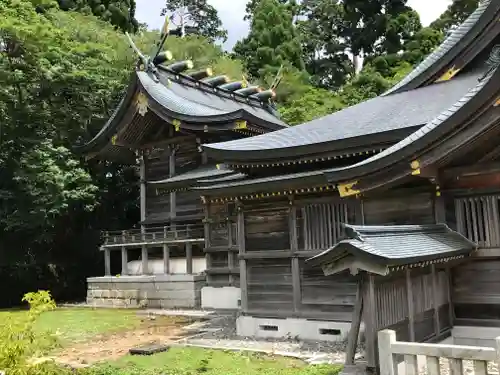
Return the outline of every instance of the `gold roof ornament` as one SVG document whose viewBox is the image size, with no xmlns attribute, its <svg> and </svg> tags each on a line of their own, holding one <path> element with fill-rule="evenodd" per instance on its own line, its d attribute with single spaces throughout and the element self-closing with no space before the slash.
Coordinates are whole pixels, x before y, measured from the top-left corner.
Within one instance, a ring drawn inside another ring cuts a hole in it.
<svg viewBox="0 0 500 375">
<path fill-rule="evenodd" d="M 145 115 L 148 111 L 148 100 L 145 94 L 141 92 L 139 92 L 136 98 L 136 106 L 140 115 L 144 117 Z"/>
<path fill-rule="evenodd" d="M 415 160 L 411 162 L 412 175 L 420 175 L 421 171 L 420 170 L 420 164 L 419 160 Z"/>
<path fill-rule="evenodd" d="M 435 81 L 438 82 L 447 81 L 451 79 L 459 72 L 460 72 L 460 69 L 459 69 L 454 66 L 448 70 L 437 80 Z"/>
<path fill-rule="evenodd" d="M 176 132 L 179 132 L 180 130 L 181 125 L 181 121 L 177 119 L 174 119 L 172 122 L 173 125 Z"/>
<path fill-rule="evenodd" d="M 338 184 L 337 188 L 339 192 L 340 197 L 346 197 L 355 195 L 360 194 L 361 191 L 353 188 L 358 184 L 358 180 L 353 182 L 346 183 L 340 184 Z"/>
<path fill-rule="evenodd" d="M 240 120 L 236 121 L 235 129 L 247 129 L 247 122 L 244 120 Z"/>
</svg>

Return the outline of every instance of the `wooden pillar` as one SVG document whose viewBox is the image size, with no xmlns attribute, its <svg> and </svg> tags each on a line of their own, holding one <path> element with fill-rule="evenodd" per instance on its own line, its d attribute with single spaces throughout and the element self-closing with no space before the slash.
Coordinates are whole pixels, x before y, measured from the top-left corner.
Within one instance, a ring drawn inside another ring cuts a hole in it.
<svg viewBox="0 0 500 375">
<path fill-rule="evenodd" d="M 147 202 L 146 197 L 147 199 L 147 155 L 146 151 L 142 151 L 140 157 L 140 216 L 141 222 L 145 222 L 147 214 L 147 210 L 146 206 Z M 141 232 L 144 233 L 145 231 L 145 227 L 142 223 L 141 228 Z"/>
<path fill-rule="evenodd" d="M 350 330 L 348 336 L 348 341 L 346 351 L 346 356 L 345 365 L 354 365 L 354 361 L 356 352 L 362 317 L 363 311 L 363 278 L 359 278 L 358 285 L 356 297 L 356 302 L 354 308 Z"/>
<path fill-rule="evenodd" d="M 246 260 L 241 257 L 239 261 L 240 267 L 240 279 L 241 301 L 241 307 L 243 314 L 248 310 L 248 296 L 247 273 L 247 267 Z M 242 205 L 238 203 L 237 210 L 237 223 L 238 243 L 239 255 L 242 256 L 246 253 L 245 235 L 245 228 L 244 213 Z"/>
<path fill-rule="evenodd" d="M 204 243 L 205 249 L 209 249 L 211 247 L 210 218 L 210 202 L 206 201 L 205 197 L 202 197 L 202 201 L 204 202 Z M 207 270 L 211 268 L 211 260 L 209 252 L 205 251 L 206 268 Z M 206 276 L 207 283 L 209 286 L 211 277 L 208 273 Z"/>
<path fill-rule="evenodd" d="M 176 153 L 176 147 L 172 145 L 170 148 L 169 163 L 169 177 L 171 178 L 175 176 L 176 172 L 176 163 L 175 159 Z M 176 217 L 176 192 L 172 191 L 171 193 L 170 191 L 170 217 L 172 224 L 172 228 L 175 228 L 175 224 L 173 224 L 173 221 Z"/>
<path fill-rule="evenodd" d="M 415 341 L 414 319 L 414 312 L 413 293 L 411 275 L 411 271 L 408 267 L 405 271 L 406 283 L 407 305 L 408 313 L 409 329 L 409 333 L 410 341 L 413 342 Z"/>
<path fill-rule="evenodd" d="M 126 247 L 122 245 L 121 250 L 121 259 L 122 267 L 121 274 L 124 276 L 128 275 L 128 251 Z M 122 233 L 122 243 L 125 244 L 126 240 L 126 233 L 124 230 Z"/>
<path fill-rule="evenodd" d="M 293 295 L 293 307 L 295 312 L 298 312 L 300 310 L 302 297 L 301 295 L 300 266 L 299 259 L 296 253 L 298 250 L 297 220 L 297 208 L 292 200 L 290 200 L 289 226 L 290 244 L 290 249 L 292 253 L 291 264 L 292 279 Z"/>
<path fill-rule="evenodd" d="M 433 297 L 434 319 L 434 329 L 437 337 L 438 336 L 439 336 L 441 329 L 440 325 L 439 308 L 439 304 L 438 293 L 440 293 L 438 279 L 438 277 L 435 265 L 433 265 L 435 264 L 431 265 L 431 271 L 433 287 Z"/>
<path fill-rule="evenodd" d="M 454 325 L 455 317 L 453 301 L 452 297 L 453 289 L 453 280 L 452 276 L 451 269 L 447 267 L 446 270 L 447 279 L 448 283 L 447 297 L 449 305 L 449 310 L 448 310 L 450 325 L 452 328 Z"/>
<path fill-rule="evenodd" d="M 228 234 L 228 267 L 230 271 L 230 273 L 234 268 L 235 267 L 234 260 L 234 253 L 231 249 L 233 240 L 232 235 L 232 222 L 230 218 L 231 217 L 228 217 L 226 222 Z M 234 277 L 232 273 L 231 273 L 229 275 L 229 285 L 232 286 L 234 285 Z M 232 216 L 230 212 L 228 212 L 228 216 Z"/>
<path fill-rule="evenodd" d="M 434 208 L 435 222 L 438 224 L 446 224 L 446 210 L 444 197 L 443 197 L 441 192 L 437 190 L 435 198 L 434 199 Z"/>
<path fill-rule="evenodd" d="M 366 343 L 365 356 L 368 368 L 377 368 L 377 317 L 377 310 L 375 300 L 375 283 L 374 276 L 370 274 L 367 274 L 365 283 L 365 295 L 366 299 L 364 301 L 365 306 L 364 311 L 365 329 Z"/>
<path fill-rule="evenodd" d="M 110 250 L 109 248 L 105 248 L 104 251 L 105 269 L 105 276 L 110 276 L 111 274 L 111 263 Z"/>
<path fill-rule="evenodd" d="M 143 245 L 141 251 L 142 267 L 143 275 L 148 275 L 149 273 L 148 253 L 148 249 L 147 246 Z"/>
<path fill-rule="evenodd" d="M 187 274 L 191 275 L 193 272 L 193 266 L 192 247 L 192 243 L 188 242 L 186 244 L 186 266 Z"/>
</svg>

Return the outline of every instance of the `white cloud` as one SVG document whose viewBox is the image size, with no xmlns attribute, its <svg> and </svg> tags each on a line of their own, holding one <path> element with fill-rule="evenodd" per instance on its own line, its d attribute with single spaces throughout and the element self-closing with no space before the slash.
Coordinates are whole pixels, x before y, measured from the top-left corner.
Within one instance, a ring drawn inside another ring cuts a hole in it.
<svg viewBox="0 0 500 375">
<path fill-rule="evenodd" d="M 248 24 L 243 19 L 245 12 L 245 7 L 248 0 L 208 0 L 210 4 L 217 8 L 220 17 L 226 29 L 228 29 L 229 37 L 225 48 L 231 49 L 234 43 L 245 36 L 248 30 Z M 165 4 L 165 0 L 136 0 L 137 5 L 136 16 L 139 21 L 148 24 L 150 28 L 155 28 L 160 29 L 163 24 L 163 19 L 160 15 L 161 10 Z M 414 8 L 420 15 L 423 24 L 427 25 L 435 19 L 445 10 L 452 0 L 409 0 L 408 4 Z"/>
</svg>

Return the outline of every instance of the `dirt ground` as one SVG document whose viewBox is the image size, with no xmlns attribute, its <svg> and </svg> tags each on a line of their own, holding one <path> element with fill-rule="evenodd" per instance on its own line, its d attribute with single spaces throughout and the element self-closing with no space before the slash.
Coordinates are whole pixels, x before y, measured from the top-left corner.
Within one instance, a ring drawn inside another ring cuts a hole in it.
<svg viewBox="0 0 500 375">
<path fill-rule="evenodd" d="M 117 359 L 127 354 L 129 349 L 150 344 L 168 344 L 183 337 L 186 334 L 182 327 L 190 323 L 180 320 L 176 320 L 160 317 L 153 320 L 145 317 L 140 327 L 129 331 L 103 335 L 94 337 L 90 340 L 65 347 L 62 351 L 56 352 L 53 358 L 59 363 L 73 367 L 82 367 L 104 361 Z"/>
</svg>

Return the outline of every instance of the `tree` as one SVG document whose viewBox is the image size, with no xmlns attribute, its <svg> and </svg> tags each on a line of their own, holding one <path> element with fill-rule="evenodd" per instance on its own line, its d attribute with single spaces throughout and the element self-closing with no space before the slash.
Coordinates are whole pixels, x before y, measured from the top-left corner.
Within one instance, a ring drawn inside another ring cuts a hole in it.
<svg viewBox="0 0 500 375">
<path fill-rule="evenodd" d="M 213 42 L 213 41 L 220 40 L 224 42 L 227 40 L 227 31 L 222 28 L 222 22 L 219 17 L 216 9 L 212 6 L 208 4 L 206 0 L 167 0 L 166 5 L 162 12 L 162 15 L 168 14 L 172 23 L 177 26 L 182 28 L 186 26 L 189 26 L 195 29 L 197 34 L 206 38 Z"/>
<path fill-rule="evenodd" d="M 251 0 L 247 2 L 246 9 L 245 8 L 246 13 L 244 17 L 244 20 L 251 20 L 255 11 L 261 0 Z M 289 9 L 295 17 L 299 9 L 297 2 L 294 0 L 279 0 L 277 1 L 281 4 L 288 5 Z"/>
<path fill-rule="evenodd" d="M 453 1 L 444 13 L 436 20 L 429 26 L 432 28 L 438 30 L 444 33 L 448 32 L 451 29 L 459 25 L 466 20 L 468 16 L 474 12 L 478 6 L 480 0 L 453 0 Z"/>
<path fill-rule="evenodd" d="M 63 286 L 70 282 L 84 292 L 85 275 L 95 272 L 92 267 L 99 266 L 97 246 L 100 240 L 99 229 L 107 225 L 126 228 L 137 207 L 137 195 L 133 184 L 137 179 L 133 169 L 107 164 L 84 163 L 70 150 L 80 136 L 91 136 L 109 117 L 112 110 L 119 100 L 124 87 L 137 60 L 123 37 L 111 25 L 92 16 L 73 12 L 65 12 L 53 7 L 42 8 L 28 0 L 2 0 L 0 6 L 0 136 L 0 281 L 12 280 L 12 289 L 1 304 L 19 300 L 24 291 L 50 285 L 56 295 L 60 296 Z M 110 180 L 104 176 L 111 170 L 114 177 Z M 83 261 L 87 267 L 76 267 Z"/>
<path fill-rule="evenodd" d="M 279 2 L 278 0 L 261 0 L 258 4 L 253 15 L 249 35 L 244 39 L 236 44 L 234 48 L 235 55 L 243 60 L 250 75 L 255 78 L 268 76 L 276 74 L 282 65 L 292 66 L 302 70 L 304 66 L 299 37 L 293 21 L 293 15 L 288 6 Z"/>
</svg>

